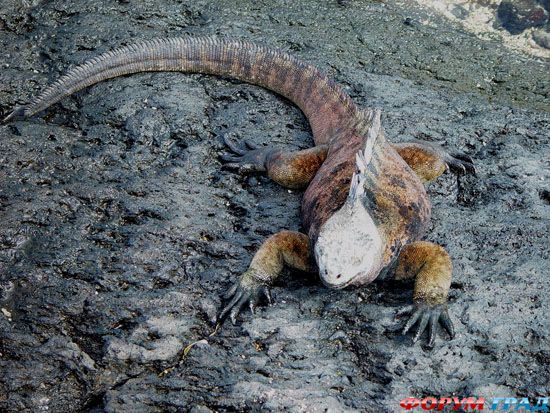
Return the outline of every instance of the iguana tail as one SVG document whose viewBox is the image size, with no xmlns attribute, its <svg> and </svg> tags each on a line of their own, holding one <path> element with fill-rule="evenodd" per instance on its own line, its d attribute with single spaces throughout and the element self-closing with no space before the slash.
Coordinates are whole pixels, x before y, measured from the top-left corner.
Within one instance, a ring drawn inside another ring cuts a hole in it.
<svg viewBox="0 0 550 413">
<path fill-rule="evenodd" d="M 351 121 L 358 109 L 341 88 L 312 66 L 280 50 L 259 45 L 246 41 L 227 39 L 210 36 L 196 37 L 186 37 L 145 41 L 106 52 L 71 69 L 57 81 L 49 86 L 26 106 L 18 107 L 4 120 L 29 117 L 45 109 L 67 96 L 86 87 L 110 78 L 139 72 L 154 71 L 175 71 L 201 73 L 225 76 L 261 86 L 281 94 L 296 104 L 306 115 L 312 127 L 316 143 L 323 144 Z"/>
</svg>

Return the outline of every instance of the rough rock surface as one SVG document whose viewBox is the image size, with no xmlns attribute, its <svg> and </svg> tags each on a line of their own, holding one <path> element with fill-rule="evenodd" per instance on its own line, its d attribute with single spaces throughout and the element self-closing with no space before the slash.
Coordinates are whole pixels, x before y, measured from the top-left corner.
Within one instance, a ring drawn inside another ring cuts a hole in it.
<svg viewBox="0 0 550 413">
<path fill-rule="evenodd" d="M 434 12 L 462 25 L 467 31 L 483 39 L 498 40 L 511 49 L 543 58 L 550 59 L 550 0 L 413 0 L 417 3 Z M 395 0 L 401 2 L 404 6 L 409 0 Z"/>
<path fill-rule="evenodd" d="M 393 313 L 411 300 L 410 284 L 375 284 L 359 290 L 329 291 L 317 279 L 290 272 L 274 290 L 276 305 L 260 310 L 254 318 L 246 313 L 237 326 L 226 325 L 213 336 L 210 321 L 220 305 L 219 296 L 247 266 L 253 252 L 268 235 L 283 229 L 299 229 L 299 193 L 284 190 L 261 176 L 243 177 L 221 170 L 222 134 L 293 148 L 306 148 L 312 142 L 308 125 L 298 109 L 273 94 L 256 87 L 207 76 L 172 73 L 135 75 L 99 84 L 64 100 L 41 116 L 0 127 L 0 411 L 65 412 L 81 411 L 138 412 L 263 410 L 396 412 L 402 397 L 440 395 L 519 396 L 534 397 L 549 394 L 549 299 L 550 131 L 548 62 L 509 52 L 497 43 L 481 41 L 443 19 L 426 23 L 424 11 L 390 2 L 338 1 L 192 1 L 4 0 L 0 9 L 0 111 L 7 113 L 16 101 L 23 103 L 68 67 L 105 50 L 139 39 L 190 33 L 215 33 L 255 40 L 286 49 L 319 66 L 344 85 L 359 104 L 382 108 L 387 135 L 397 141 L 420 137 L 472 155 L 478 167 L 478 178 L 445 176 L 430 187 L 435 214 L 429 238 L 448 247 L 455 265 L 450 308 L 459 334 L 452 342 L 441 336 L 431 352 L 401 336 Z"/>
</svg>

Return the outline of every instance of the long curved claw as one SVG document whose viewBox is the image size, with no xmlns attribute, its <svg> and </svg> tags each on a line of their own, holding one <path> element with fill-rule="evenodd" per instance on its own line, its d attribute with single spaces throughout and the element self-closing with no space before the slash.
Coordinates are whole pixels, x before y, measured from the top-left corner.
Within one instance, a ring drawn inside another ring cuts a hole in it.
<svg viewBox="0 0 550 413">
<path fill-rule="evenodd" d="M 437 333 L 437 325 L 438 317 L 433 312 L 430 316 L 428 328 L 429 334 L 429 341 L 428 339 L 427 347 L 432 348 L 434 346 Z"/>
<path fill-rule="evenodd" d="M 269 287 L 265 286 L 264 286 L 262 287 L 261 287 L 258 293 L 253 295 L 250 299 L 248 305 L 249 303 L 249 308 L 251 312 L 254 316 L 255 310 L 259 303 L 262 297 L 263 296 L 266 300 L 268 305 L 272 305 L 272 299 Z"/>
<path fill-rule="evenodd" d="M 222 139 L 225 145 L 233 152 L 239 155 L 242 155 L 246 154 L 247 150 L 239 147 L 230 140 L 226 134 L 222 136 Z"/>
<path fill-rule="evenodd" d="M 404 315 L 411 314 L 414 309 L 414 305 L 409 305 L 397 311 L 395 315 L 395 318 L 398 318 Z"/>
<path fill-rule="evenodd" d="M 262 293 L 266 299 L 269 305 L 273 304 L 273 299 L 269 287 L 265 286 L 261 289 Z"/>
<path fill-rule="evenodd" d="M 430 315 L 428 311 L 423 311 L 421 319 L 415 335 L 414 334 L 413 341 L 414 343 L 418 341 L 420 337 L 425 330 L 427 325 L 430 318 Z"/>
<path fill-rule="evenodd" d="M 231 300 L 224 308 L 221 312 L 218 318 L 218 320 L 224 320 L 229 312 L 230 312 L 240 299 L 242 298 L 243 292 L 237 290 Z"/>
<path fill-rule="evenodd" d="M 26 107 L 22 106 L 18 106 L 14 108 L 12 112 L 7 115 L 2 121 L 2 123 L 7 123 L 13 120 L 19 120 L 23 119 L 27 116 L 26 113 Z"/>
<path fill-rule="evenodd" d="M 260 147 L 260 146 L 249 140 L 244 140 L 245 145 L 250 149 L 253 150 L 259 149 Z"/>
<path fill-rule="evenodd" d="M 236 292 L 238 288 L 239 284 L 238 281 L 231 286 L 229 290 L 227 290 L 223 297 L 223 298 L 227 300 L 228 299 L 235 295 Z"/>
<path fill-rule="evenodd" d="M 449 168 L 453 173 L 458 174 L 464 174 L 469 173 L 476 176 L 476 171 L 475 166 L 471 157 L 465 154 L 461 153 L 454 153 L 446 156 L 446 162 Z"/>
<path fill-rule="evenodd" d="M 258 299 L 254 298 L 252 298 L 249 302 L 249 309 L 252 315 L 256 315 L 255 314 L 256 307 L 258 303 Z"/>
<path fill-rule="evenodd" d="M 422 335 L 427 329 L 428 333 L 428 337 L 427 348 L 433 348 L 438 330 L 438 324 L 440 323 L 448 332 L 451 339 L 454 337 L 454 328 L 446 307 L 446 304 L 440 304 L 432 306 L 422 303 L 415 303 L 412 307 L 408 306 L 398 312 L 399 315 L 407 314 L 411 314 L 411 316 L 405 325 L 402 334 L 405 335 L 409 332 L 414 325 L 419 324 L 413 337 L 413 343 L 417 342 Z"/>
<path fill-rule="evenodd" d="M 243 294 L 239 300 L 232 308 L 230 312 L 230 319 L 233 325 L 235 325 L 236 321 L 236 319 L 241 310 L 247 302 L 251 300 L 251 298 Z"/>
<path fill-rule="evenodd" d="M 406 324 L 403 330 L 402 334 L 405 335 L 408 333 L 412 326 L 413 327 L 414 326 L 420 317 L 422 313 L 422 310 L 416 310 Z"/>
<path fill-rule="evenodd" d="M 226 154 L 223 154 L 219 156 L 224 162 L 237 163 L 241 161 L 242 157 L 235 156 Z"/>
<path fill-rule="evenodd" d="M 243 274 L 235 284 L 224 294 L 224 298 L 229 301 L 229 302 L 218 315 L 217 320 L 219 324 L 223 323 L 228 316 L 233 324 L 235 324 L 238 316 L 242 309 L 247 304 L 253 314 L 256 307 L 259 302 L 262 295 L 266 297 L 270 305 L 271 303 L 271 297 L 268 286 L 264 284 L 255 277 L 252 269 Z"/>
<path fill-rule="evenodd" d="M 447 309 L 445 309 L 442 313 L 440 317 L 440 321 L 443 327 L 445 328 L 449 335 L 451 339 L 455 337 L 455 332 L 453 324 L 449 316 Z"/>
</svg>

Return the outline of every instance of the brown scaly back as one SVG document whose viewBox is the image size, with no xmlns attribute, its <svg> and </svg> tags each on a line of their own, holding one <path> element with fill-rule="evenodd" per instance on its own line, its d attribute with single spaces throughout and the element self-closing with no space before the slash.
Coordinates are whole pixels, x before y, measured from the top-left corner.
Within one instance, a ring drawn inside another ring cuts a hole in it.
<svg viewBox="0 0 550 413">
<path fill-rule="evenodd" d="M 355 105 L 339 86 L 322 74 L 314 67 L 280 50 L 245 41 L 210 36 L 190 37 L 150 40 L 126 46 L 101 54 L 70 70 L 58 80 L 49 86 L 26 106 L 18 107 L 4 120 L 29 117 L 45 109 L 67 96 L 86 87 L 110 78 L 139 72 L 154 71 L 175 71 L 201 73 L 225 76 L 261 86 L 276 92 L 291 100 L 304 112 L 310 122 L 317 145 L 325 143 L 342 130 L 354 119 L 357 109 Z"/>
</svg>

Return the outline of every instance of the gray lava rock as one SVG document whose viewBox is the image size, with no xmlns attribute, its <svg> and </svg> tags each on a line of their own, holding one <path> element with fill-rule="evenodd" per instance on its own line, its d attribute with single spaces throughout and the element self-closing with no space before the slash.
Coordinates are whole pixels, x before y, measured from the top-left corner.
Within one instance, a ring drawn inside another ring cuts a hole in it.
<svg viewBox="0 0 550 413">
<path fill-rule="evenodd" d="M 497 17 L 500 25 L 513 35 L 521 34 L 526 28 L 544 26 L 548 19 L 548 11 L 535 0 L 504 0 L 499 5 L 497 9 Z"/>
<path fill-rule="evenodd" d="M 548 49 L 550 49 L 550 33 L 546 31 L 540 30 L 538 30 L 533 33 L 533 39 L 538 45 Z"/>
</svg>

